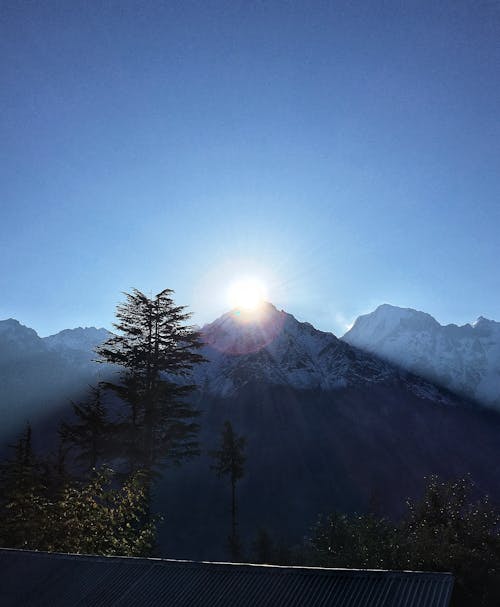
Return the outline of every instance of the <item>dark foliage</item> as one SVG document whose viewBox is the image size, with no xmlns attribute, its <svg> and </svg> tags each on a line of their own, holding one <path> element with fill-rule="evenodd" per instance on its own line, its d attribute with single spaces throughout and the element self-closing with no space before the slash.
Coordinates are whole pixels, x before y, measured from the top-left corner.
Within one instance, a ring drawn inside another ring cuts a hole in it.
<svg viewBox="0 0 500 607">
<path fill-rule="evenodd" d="M 237 517 L 236 486 L 237 482 L 243 477 L 244 473 L 245 456 L 244 451 L 246 442 L 245 438 L 237 435 L 234 431 L 231 422 L 225 421 L 223 427 L 219 449 L 210 452 L 211 457 L 214 459 L 215 463 L 212 467 L 219 478 L 228 477 L 231 485 L 231 532 L 228 539 L 229 548 L 229 552 L 233 560 L 237 560 L 241 558 L 241 544 L 237 530 Z"/>
<path fill-rule="evenodd" d="M 103 401 L 103 390 L 99 388 L 91 388 L 90 398 L 86 402 L 73 404 L 74 422 L 65 421 L 61 424 L 60 435 L 62 443 L 61 448 L 75 451 L 74 458 L 75 462 L 88 474 L 97 467 L 110 451 L 110 441 L 113 441 L 113 429 L 106 406 Z"/>
<path fill-rule="evenodd" d="M 124 368 L 117 383 L 106 382 L 102 387 L 114 394 L 122 405 L 116 430 L 120 435 L 118 456 L 127 458 L 131 470 L 139 468 L 152 474 L 154 469 L 167 462 L 178 463 L 198 453 L 197 439 L 198 425 L 195 421 L 197 413 L 187 399 L 196 386 L 184 381 L 194 365 L 204 360 L 196 351 L 201 345 L 198 333 L 185 324 L 190 316 L 183 306 L 176 306 L 171 296 L 173 291 L 167 289 L 150 298 L 134 288 L 133 293 L 125 293 L 126 301 L 117 307 L 117 321 L 114 325 L 118 332 L 97 349 L 100 361 L 118 365 Z"/>
<path fill-rule="evenodd" d="M 395 548 L 397 544 L 398 538 L 396 529 L 383 519 L 379 519 L 372 515 L 353 516 L 337 513 L 332 513 L 326 517 L 320 518 L 314 527 L 310 542 L 315 563 L 320 566 L 331 567 L 370 568 L 391 568 Z"/>
<path fill-rule="evenodd" d="M 172 291 L 167 289 L 150 299 L 136 290 L 126 296 L 126 302 L 118 307 L 116 328 L 119 332 L 97 349 L 102 361 L 120 365 L 123 369 L 118 383 L 105 383 L 91 390 L 89 400 L 73 405 L 73 419 L 60 425 L 60 444 L 56 455 L 38 459 L 33 452 L 30 426 L 13 447 L 14 455 L 0 466 L 0 544 L 11 547 L 105 554 L 147 555 L 154 546 L 156 518 L 151 515 L 151 482 L 155 467 L 167 460 L 176 464 L 198 452 L 196 413 L 186 398 L 196 386 L 180 380 L 189 373 L 193 364 L 204 360 L 196 351 L 200 346 L 199 335 L 184 323 L 189 317 L 182 306 L 175 306 L 171 297 Z M 117 462 L 120 469 L 119 476 L 103 464 L 109 461 Z M 123 459 L 129 463 L 124 470 Z"/>
<path fill-rule="evenodd" d="M 473 499 L 473 483 L 468 478 L 444 482 L 434 476 L 429 479 L 424 495 L 419 502 L 408 501 L 408 510 L 403 520 L 396 526 L 374 515 L 356 516 L 334 513 L 325 518 L 321 518 L 313 528 L 310 540 L 300 558 L 309 564 L 332 567 L 349 567 L 420 570 L 425 571 L 449 571 L 455 575 L 455 587 L 452 605 L 458 607 L 469 605 L 496 607 L 500 604 L 500 511 L 489 502 L 488 498 Z"/>
<path fill-rule="evenodd" d="M 0 470 L 0 545 L 4 547 L 92 554 L 143 556 L 150 554 L 155 542 L 156 521 L 146 521 L 144 516 L 147 504 L 143 483 L 138 473 L 130 476 L 119 484 L 111 469 L 96 470 L 89 481 L 81 482 L 71 478 L 65 470 L 59 455 L 55 460 L 38 458 L 33 451 L 31 441 L 31 430 L 29 426 L 13 448 L 14 453 L 11 458 L 2 463 Z"/>
<path fill-rule="evenodd" d="M 204 359 L 195 351 L 200 347 L 199 334 L 184 323 L 190 318 L 190 314 L 185 312 L 185 306 L 176 306 L 171 296 L 174 292 L 168 288 L 150 298 L 134 288 L 132 293 L 125 293 L 126 302 L 118 306 L 116 315 L 118 322 L 113 325 L 120 334 L 114 335 L 97 349 L 102 361 L 119 365 L 130 371 L 133 376 L 142 378 L 146 388 L 150 388 L 160 380 L 160 372 L 166 372 L 175 376 L 186 375 L 196 363 L 200 362 Z"/>
<path fill-rule="evenodd" d="M 433 476 L 429 480 L 424 496 L 420 502 L 408 502 L 408 514 L 400 528 L 401 542 L 398 563 L 402 567 L 432 571 L 445 570 L 454 572 L 456 587 L 454 605 L 498 606 L 500 602 L 500 511 L 491 504 L 487 496 L 477 499 L 473 499 L 473 484 L 469 478 L 461 479 L 456 481 L 444 482 Z"/>
<path fill-rule="evenodd" d="M 4 546 L 26 548 L 39 545 L 42 541 L 45 526 L 46 504 L 45 495 L 47 487 L 45 470 L 42 464 L 35 456 L 32 445 L 32 427 L 28 426 L 15 445 L 10 447 L 14 454 L 0 465 L 0 541 Z"/>
</svg>

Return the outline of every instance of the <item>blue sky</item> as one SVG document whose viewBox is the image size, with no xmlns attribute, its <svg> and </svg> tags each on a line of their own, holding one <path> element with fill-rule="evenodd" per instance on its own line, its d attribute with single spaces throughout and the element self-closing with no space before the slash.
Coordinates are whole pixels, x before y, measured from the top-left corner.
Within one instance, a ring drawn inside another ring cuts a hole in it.
<svg viewBox="0 0 500 607">
<path fill-rule="evenodd" d="M 341 335 L 356 316 L 386 302 L 426 310 L 442 322 L 466 323 L 481 315 L 500 320 L 500 2 L 232 2 L 3 2 L 0 6 L 0 292 L 0 318 L 15 317 L 44 335 L 78 325 L 110 326 L 121 292 L 134 287 L 149 293 L 173 287 L 178 303 L 188 304 L 197 323 L 208 322 L 227 310 L 226 289 L 231 281 L 253 275 L 267 282 L 270 300 L 300 318 Z"/>
</svg>

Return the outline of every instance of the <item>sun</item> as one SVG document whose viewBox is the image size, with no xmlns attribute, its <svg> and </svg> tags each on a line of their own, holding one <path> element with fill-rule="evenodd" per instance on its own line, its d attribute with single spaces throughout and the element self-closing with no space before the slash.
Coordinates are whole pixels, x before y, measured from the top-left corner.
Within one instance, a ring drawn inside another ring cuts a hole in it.
<svg viewBox="0 0 500 607">
<path fill-rule="evenodd" d="M 236 282 L 231 285 L 228 290 L 228 296 L 231 307 L 247 311 L 255 311 L 262 305 L 266 298 L 266 289 L 262 282 L 256 279 L 244 279 Z"/>
</svg>

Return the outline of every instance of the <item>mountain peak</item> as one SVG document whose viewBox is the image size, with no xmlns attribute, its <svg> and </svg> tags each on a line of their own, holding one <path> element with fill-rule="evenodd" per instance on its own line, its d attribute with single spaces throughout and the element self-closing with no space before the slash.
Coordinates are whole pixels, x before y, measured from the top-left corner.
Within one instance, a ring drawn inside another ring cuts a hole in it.
<svg viewBox="0 0 500 607">
<path fill-rule="evenodd" d="M 40 339 L 36 331 L 22 324 L 18 320 L 11 318 L 3 320 L 0 320 L 0 334 L 5 338 L 11 339 L 15 338 L 30 339 L 36 341 Z"/>
<path fill-rule="evenodd" d="M 9 319 L 0 320 L 0 330 L 4 331 L 8 330 L 17 329 L 25 329 L 32 330 L 34 329 L 30 329 L 24 325 L 23 325 L 17 320 L 13 318 L 7 318 Z"/>
<path fill-rule="evenodd" d="M 269 304 L 265 304 L 260 310 L 253 313 L 245 313 L 240 310 L 232 310 L 201 329 L 201 334 L 205 345 L 202 352 L 208 362 L 195 369 L 195 382 L 210 393 L 228 397 L 248 384 L 259 385 L 279 385 L 302 390 L 337 390 L 348 386 L 355 387 L 395 382 L 426 398 L 440 400 L 435 388 L 423 385 L 421 380 L 402 376 L 398 369 L 341 341 L 333 334 L 315 329 L 311 324 L 298 321 L 294 316 Z"/>
<path fill-rule="evenodd" d="M 358 317 L 351 330 L 346 333 L 343 338 L 346 342 L 368 352 L 375 354 L 388 361 L 458 393 L 487 404 L 493 404 L 500 407 L 499 357 L 500 353 L 500 323 L 485 318 L 481 316 L 474 323 L 461 326 L 453 324 L 443 326 L 430 315 L 416 310 L 399 308 L 385 304 L 378 307 L 373 313 Z"/>
<path fill-rule="evenodd" d="M 373 312 L 359 316 L 352 327 L 342 338 L 352 345 L 364 348 L 366 340 L 375 345 L 381 339 L 386 339 L 388 335 L 392 335 L 398 332 L 407 330 L 409 326 L 416 330 L 431 330 L 438 329 L 440 326 L 436 319 L 427 313 L 410 308 L 404 308 L 387 304 L 382 304 L 376 308 Z"/>
<path fill-rule="evenodd" d="M 294 320 L 292 316 L 287 314 L 283 311 L 278 311 L 273 304 L 266 302 L 256 310 L 242 310 L 236 308 L 226 313 L 211 323 L 203 327 L 201 331 L 203 340 L 206 344 L 222 352 L 239 355 L 259 351 L 276 339 L 283 328 L 286 318 L 289 317 Z"/>
<path fill-rule="evenodd" d="M 0 320 L 0 326 L 20 326 L 21 324 L 19 321 L 13 318 L 10 318 L 6 319 Z"/>
<path fill-rule="evenodd" d="M 488 327 L 493 326 L 499 324 L 495 321 L 487 318 L 483 316 L 479 316 L 471 325 L 475 328 Z"/>
</svg>

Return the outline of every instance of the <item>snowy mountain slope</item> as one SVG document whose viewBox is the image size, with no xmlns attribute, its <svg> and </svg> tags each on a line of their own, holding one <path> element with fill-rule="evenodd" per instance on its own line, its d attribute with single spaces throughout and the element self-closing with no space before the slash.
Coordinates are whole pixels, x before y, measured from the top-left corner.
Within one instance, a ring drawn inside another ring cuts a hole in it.
<svg viewBox="0 0 500 607">
<path fill-rule="evenodd" d="M 66 329 L 61 331 L 56 334 L 43 338 L 44 343 L 52 350 L 57 350 L 61 351 L 67 349 L 76 350 L 91 353 L 94 358 L 94 348 L 102 343 L 110 334 L 105 328 L 85 327 L 79 327 L 74 329 Z"/>
<path fill-rule="evenodd" d="M 277 309 L 271 304 L 266 304 L 258 314 L 245 314 L 235 310 L 227 313 L 201 330 L 205 346 L 201 353 L 210 361 L 196 368 L 194 376 L 196 382 L 208 393 L 229 397 L 250 383 L 261 382 L 298 389 L 318 390 L 332 390 L 355 386 L 380 384 L 389 385 L 405 385 L 413 394 L 439 402 L 449 402 L 449 395 L 420 378 L 399 369 L 338 339 L 333 334 L 316 330 L 311 324 L 298 322 L 293 316 Z"/>
<path fill-rule="evenodd" d="M 201 329 L 203 344 L 202 352 L 208 361 L 194 369 L 193 376 L 185 381 L 193 381 L 207 394 L 229 397 L 250 384 L 261 383 L 294 389 L 328 391 L 351 387 L 370 386 L 377 384 L 388 386 L 402 386 L 416 396 L 438 402 L 450 402 L 454 400 L 448 393 L 420 378 L 336 338 L 333 334 L 316 330 L 311 324 L 297 321 L 293 316 L 267 303 L 256 313 L 242 313 L 234 309 Z M 95 364 L 94 348 L 105 340 L 110 333 L 105 329 L 85 328 L 68 329 L 42 339 L 34 331 L 22 326 L 16 320 L 0 321 L 0 360 L 12 361 L 14 351 L 25 358 L 14 372 L 14 377 L 20 373 L 26 377 L 35 372 L 42 395 L 46 383 L 40 373 L 41 368 L 50 367 L 47 377 L 53 382 L 57 367 L 63 370 L 60 374 L 75 382 L 76 387 L 98 380 L 106 370 L 103 365 Z M 0 366 L 0 377 L 5 374 Z"/>
<path fill-rule="evenodd" d="M 475 323 L 458 326 L 453 324 L 442 326 L 429 314 L 411 309 L 406 309 L 384 304 L 371 313 L 359 317 L 351 329 L 341 338 L 344 342 L 374 354 L 430 381 L 484 404 L 500 408 L 500 323 L 480 317 Z"/>
<path fill-rule="evenodd" d="M 105 370 L 105 365 L 100 365 L 95 362 L 96 357 L 95 348 L 106 340 L 110 334 L 105 328 L 86 327 L 86 328 L 79 327 L 74 329 L 65 329 L 56 334 L 43 338 L 44 343 L 51 351 L 59 353 L 65 360 L 69 364 L 76 370 L 78 369 L 81 374 L 88 374 L 97 377 L 101 375 Z"/>
<path fill-rule="evenodd" d="M 109 333 L 106 329 L 92 327 L 69 329 L 63 330 L 56 334 L 43 338 L 38 335 L 36 331 L 11 318 L 12 319 L 0 320 L 0 356 L 7 357 L 17 353 L 27 356 L 36 352 L 63 352 L 67 350 L 73 350 L 88 354 L 94 357 L 93 350 L 106 339 Z"/>
</svg>

